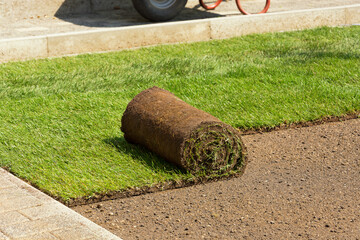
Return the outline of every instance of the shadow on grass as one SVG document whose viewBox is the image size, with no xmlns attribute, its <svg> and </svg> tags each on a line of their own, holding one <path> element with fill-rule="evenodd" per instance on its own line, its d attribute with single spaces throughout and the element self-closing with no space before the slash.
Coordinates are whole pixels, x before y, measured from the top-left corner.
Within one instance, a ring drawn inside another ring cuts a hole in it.
<svg viewBox="0 0 360 240">
<path fill-rule="evenodd" d="M 131 156 L 134 160 L 156 172 L 162 172 L 180 174 L 184 174 L 187 172 L 184 170 L 179 168 L 175 165 L 166 161 L 143 147 L 133 144 L 127 142 L 124 137 L 115 137 L 102 140 L 106 143 L 110 145 L 115 148 L 119 153 Z"/>
</svg>

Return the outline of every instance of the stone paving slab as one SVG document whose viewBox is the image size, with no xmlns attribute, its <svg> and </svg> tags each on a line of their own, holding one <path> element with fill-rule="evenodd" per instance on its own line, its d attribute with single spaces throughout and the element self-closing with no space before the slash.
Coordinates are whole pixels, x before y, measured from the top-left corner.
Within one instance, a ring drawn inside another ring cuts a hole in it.
<svg viewBox="0 0 360 240">
<path fill-rule="evenodd" d="M 1 168 L 0 169 L 0 240 L 21 239 L 33 240 L 40 239 L 54 239 L 58 240 L 79 239 L 105 239 L 117 240 L 121 239 L 70 209 L 43 193 L 24 182 Z"/>
</svg>

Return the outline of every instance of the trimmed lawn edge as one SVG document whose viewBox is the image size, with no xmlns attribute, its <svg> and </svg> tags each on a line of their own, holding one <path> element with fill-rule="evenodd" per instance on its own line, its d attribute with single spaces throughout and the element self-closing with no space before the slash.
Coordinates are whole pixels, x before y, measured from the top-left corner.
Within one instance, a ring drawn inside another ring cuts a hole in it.
<svg viewBox="0 0 360 240">
<path fill-rule="evenodd" d="M 225 181 L 237 177 L 241 177 L 245 170 L 246 170 L 247 160 L 244 162 L 245 166 L 241 172 L 240 171 L 226 175 L 221 176 L 201 177 L 176 181 L 175 180 L 158 183 L 152 186 L 136 187 L 121 191 L 111 191 L 104 193 L 95 194 L 94 196 L 88 197 L 73 198 L 68 200 L 64 200 L 59 197 L 51 195 L 45 190 L 38 187 L 25 179 L 22 180 L 43 192 L 60 202 L 69 207 L 73 207 L 81 205 L 84 205 L 117 199 L 127 198 L 135 196 L 169 190 L 177 189 L 202 184 L 219 181 Z M 325 116 L 319 119 L 290 123 L 285 122 L 275 127 L 263 127 L 245 130 L 239 129 L 241 131 L 241 135 L 247 135 L 260 134 L 268 132 L 315 126 L 328 123 L 345 121 L 355 119 L 360 119 L 360 110 L 359 110 L 338 116 Z M 15 175 L 15 174 L 6 168 L 2 168 L 7 171 Z"/>
<path fill-rule="evenodd" d="M 245 161 L 245 166 L 241 169 L 244 171 L 240 171 L 226 175 L 219 176 L 205 177 L 199 177 L 191 179 L 187 179 L 178 181 L 173 180 L 160 183 L 154 185 L 149 187 L 149 186 L 130 188 L 126 190 L 122 191 L 113 191 L 101 194 L 96 195 L 91 197 L 82 197 L 74 199 L 71 199 L 65 202 L 60 199 L 56 197 L 54 198 L 69 207 L 73 207 L 81 205 L 84 205 L 101 202 L 110 200 L 126 198 L 147 194 L 159 192 L 176 189 L 194 186 L 196 185 L 209 183 L 212 182 L 222 181 L 229 180 L 236 177 L 241 177 L 246 169 L 247 161 Z"/>
<path fill-rule="evenodd" d="M 356 110 L 356 111 L 338 116 L 325 116 L 318 119 L 311 120 L 307 121 L 302 121 L 298 122 L 288 123 L 285 122 L 279 125 L 272 127 L 262 127 L 250 129 L 245 129 L 247 130 L 238 129 L 241 131 L 241 135 L 249 135 L 268 132 L 276 131 L 299 128 L 308 127 L 324 124 L 334 122 L 338 122 L 360 118 L 360 110 Z"/>
</svg>

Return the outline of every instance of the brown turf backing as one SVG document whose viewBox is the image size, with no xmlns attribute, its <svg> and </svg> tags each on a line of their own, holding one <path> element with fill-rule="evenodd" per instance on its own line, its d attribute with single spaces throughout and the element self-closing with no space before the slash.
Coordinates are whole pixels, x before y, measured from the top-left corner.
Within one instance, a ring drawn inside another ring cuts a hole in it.
<svg viewBox="0 0 360 240">
<path fill-rule="evenodd" d="M 224 173 L 243 165 L 246 156 L 245 149 L 240 136 L 239 131 L 224 123 L 215 117 L 184 102 L 171 93 L 158 87 L 154 87 L 143 91 L 136 96 L 128 105 L 123 115 L 121 129 L 124 133 L 125 139 L 129 142 L 142 145 L 169 161 L 194 173 L 202 172 L 209 173 Z"/>
</svg>

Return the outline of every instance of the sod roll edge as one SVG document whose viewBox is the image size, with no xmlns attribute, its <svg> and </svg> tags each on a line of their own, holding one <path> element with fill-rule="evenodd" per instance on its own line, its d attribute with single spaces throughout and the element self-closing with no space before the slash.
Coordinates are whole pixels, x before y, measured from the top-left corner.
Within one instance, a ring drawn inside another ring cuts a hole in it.
<svg viewBox="0 0 360 240">
<path fill-rule="evenodd" d="M 121 120 L 121 129 L 124 133 L 124 137 L 128 142 L 141 145 L 165 159 L 187 170 L 196 175 L 201 174 L 209 175 L 216 174 L 223 174 L 232 171 L 243 171 L 246 164 L 246 150 L 238 130 L 222 122 L 215 117 L 186 103 L 171 93 L 163 89 L 154 87 L 143 91 L 137 95 L 131 100 L 126 109 Z"/>
</svg>

